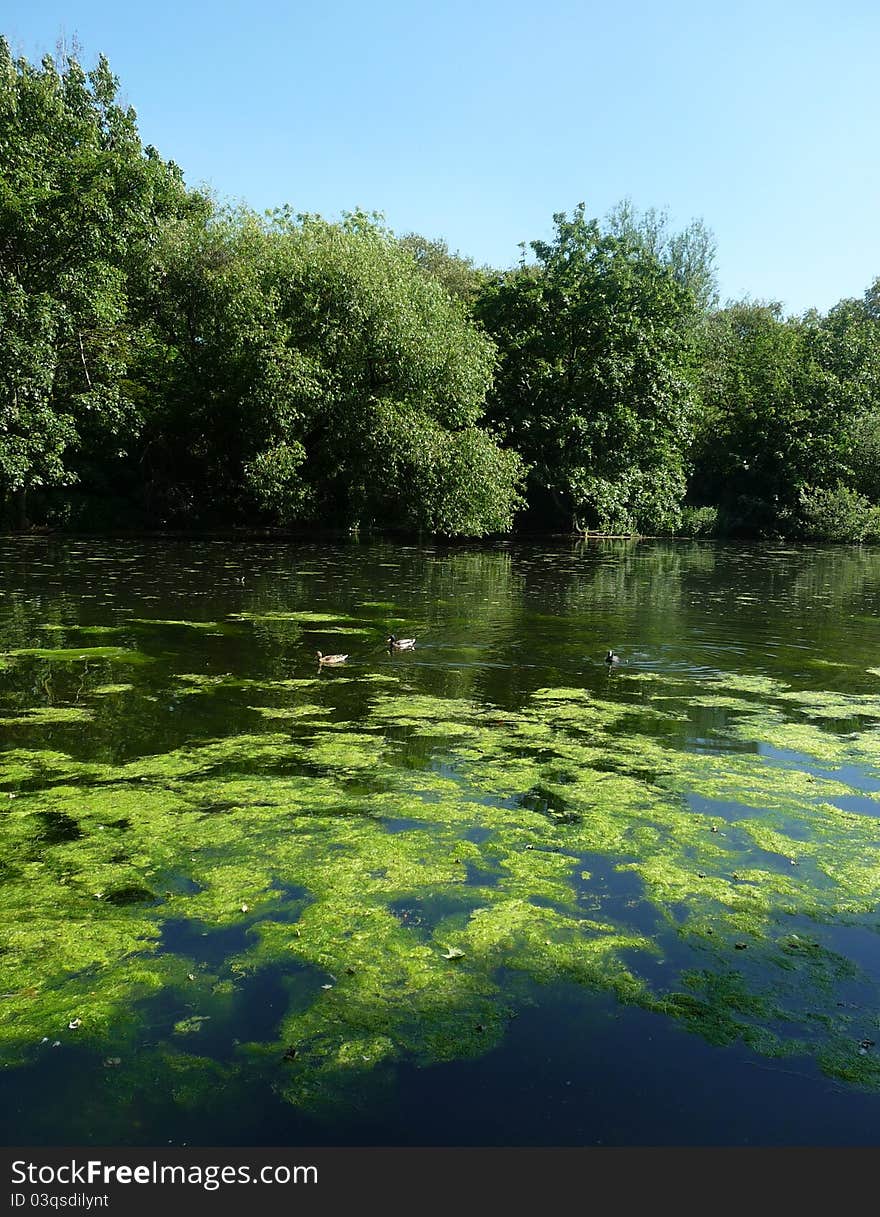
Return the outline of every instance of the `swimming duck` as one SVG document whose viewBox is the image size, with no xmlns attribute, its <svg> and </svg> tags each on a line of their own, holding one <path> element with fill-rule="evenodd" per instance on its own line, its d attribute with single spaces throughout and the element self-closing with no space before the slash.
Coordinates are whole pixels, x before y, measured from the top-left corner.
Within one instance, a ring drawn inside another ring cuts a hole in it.
<svg viewBox="0 0 880 1217">
<path fill-rule="evenodd" d="M 620 663 L 620 657 L 612 651 L 610 650 L 606 653 L 605 662 L 610 666 Z"/>
<path fill-rule="evenodd" d="M 398 650 L 413 649 L 416 643 L 416 638 L 411 638 L 399 639 L 392 633 L 386 641 L 390 649 Z"/>
<path fill-rule="evenodd" d="M 323 655 L 319 649 L 316 653 L 320 665 L 327 665 L 340 664 L 344 662 L 349 658 L 348 654 L 337 654 Z"/>
</svg>

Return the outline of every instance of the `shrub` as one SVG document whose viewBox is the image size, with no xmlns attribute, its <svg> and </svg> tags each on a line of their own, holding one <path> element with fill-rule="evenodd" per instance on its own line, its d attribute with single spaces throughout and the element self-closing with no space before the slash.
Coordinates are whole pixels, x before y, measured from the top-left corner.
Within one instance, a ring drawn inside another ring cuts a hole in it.
<svg viewBox="0 0 880 1217">
<path fill-rule="evenodd" d="M 684 537 L 706 537 L 718 535 L 719 527 L 719 512 L 716 506 L 704 506 L 698 507 L 685 505 L 682 509 L 681 521 L 677 530 L 677 535 Z"/>
<path fill-rule="evenodd" d="M 857 542 L 880 539 L 880 507 L 874 505 L 863 495 L 840 483 L 833 489 L 805 488 L 800 495 L 801 532 L 803 536 L 809 539 L 846 542 Z"/>
</svg>

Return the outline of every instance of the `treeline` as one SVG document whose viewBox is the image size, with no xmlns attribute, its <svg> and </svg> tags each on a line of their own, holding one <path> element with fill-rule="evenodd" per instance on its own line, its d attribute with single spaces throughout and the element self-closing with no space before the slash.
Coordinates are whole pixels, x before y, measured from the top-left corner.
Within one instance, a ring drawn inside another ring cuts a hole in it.
<svg viewBox="0 0 880 1217">
<path fill-rule="evenodd" d="M 65 54 L 33 66 L 0 40 L 0 497 L 3 525 L 105 529 L 247 525 L 395 529 L 477 537 L 522 528 L 684 535 L 783 536 L 847 540 L 880 539 L 880 279 L 858 300 L 844 300 L 825 315 L 784 316 L 776 305 L 747 302 L 718 307 L 712 236 L 699 221 L 671 234 L 663 216 L 622 205 L 601 223 L 582 207 L 554 217 L 553 240 L 532 242 L 516 268 L 497 272 L 451 253 L 443 242 L 389 232 L 377 217 L 355 213 L 336 223 L 284 209 L 266 215 L 225 207 L 185 185 L 180 169 L 141 142 L 134 112 L 117 104 L 118 83 L 103 57 L 90 73 Z"/>
</svg>

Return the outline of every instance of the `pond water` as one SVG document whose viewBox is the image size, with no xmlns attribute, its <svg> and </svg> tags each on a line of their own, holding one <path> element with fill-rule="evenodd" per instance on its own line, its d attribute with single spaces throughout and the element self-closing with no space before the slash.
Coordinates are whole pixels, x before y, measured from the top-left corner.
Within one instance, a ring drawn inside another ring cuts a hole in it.
<svg viewBox="0 0 880 1217">
<path fill-rule="evenodd" d="M 5 1145 L 876 1145 L 880 1122 L 880 549 L 686 543 L 539 542 L 462 546 L 12 538 L 0 541 L 0 1114 Z M 389 633 L 418 639 L 414 651 L 388 652 Z M 319 667 L 316 651 L 349 653 L 342 667 Z"/>
</svg>

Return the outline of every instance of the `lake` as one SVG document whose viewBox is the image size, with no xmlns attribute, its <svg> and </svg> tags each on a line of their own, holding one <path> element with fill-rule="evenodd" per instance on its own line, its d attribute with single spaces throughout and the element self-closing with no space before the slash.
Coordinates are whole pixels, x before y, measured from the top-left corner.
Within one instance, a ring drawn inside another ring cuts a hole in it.
<svg viewBox="0 0 880 1217">
<path fill-rule="evenodd" d="M 30 537 L 0 539 L 0 1114 L 5 1145 L 868 1145 L 880 1140 L 880 549 L 856 547 L 548 540 L 454 547 L 355 540 L 324 545 L 215 540 L 94 540 Z M 389 652 L 388 634 L 418 639 L 413 651 Z M 344 666 L 320 667 L 316 651 L 348 653 Z"/>
</svg>

